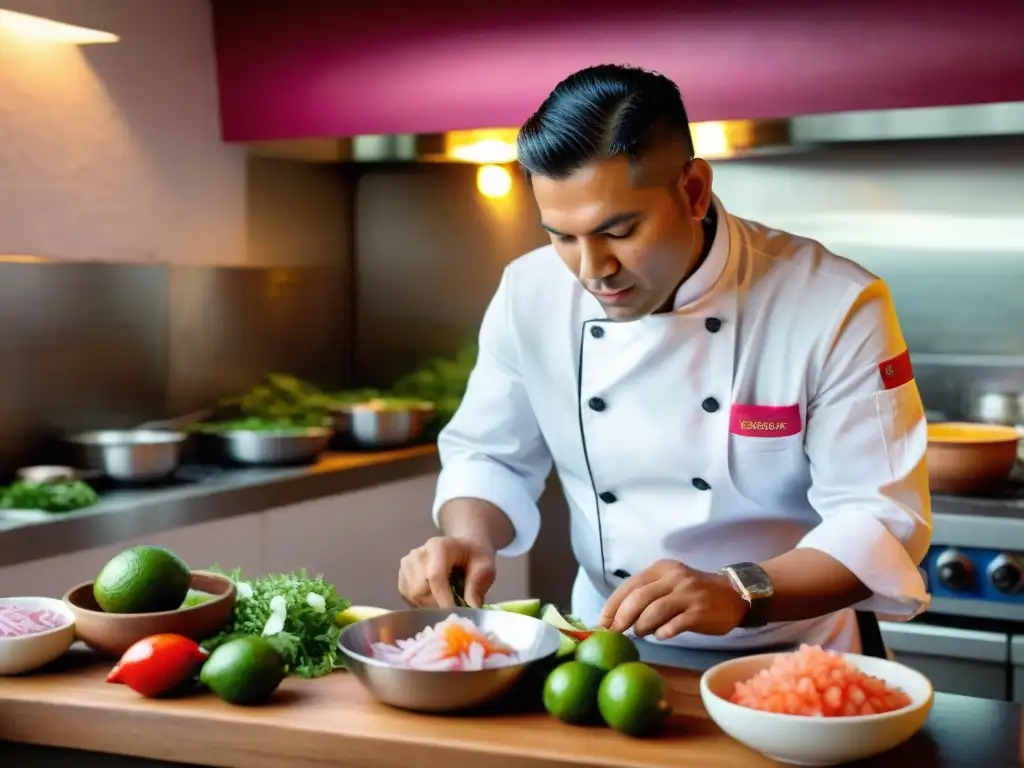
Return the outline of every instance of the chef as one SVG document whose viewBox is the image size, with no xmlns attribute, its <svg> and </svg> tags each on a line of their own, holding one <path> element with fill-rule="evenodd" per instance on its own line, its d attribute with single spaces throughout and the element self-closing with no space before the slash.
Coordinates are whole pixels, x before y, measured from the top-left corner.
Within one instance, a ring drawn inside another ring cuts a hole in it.
<svg viewBox="0 0 1024 768">
<path fill-rule="evenodd" d="M 925 610 L 930 599 L 919 566 L 929 546 L 931 529 L 924 411 L 889 291 L 882 280 L 816 242 L 731 215 L 712 192 L 712 168 L 695 155 L 679 88 L 657 73 L 606 64 L 577 72 L 560 83 L 518 133 L 518 153 L 551 243 L 509 263 L 481 322 L 478 359 L 459 410 L 438 438 L 442 465 L 433 512 L 440 533 L 401 561 L 398 589 L 412 606 L 451 605 L 450 572 L 464 570 L 468 603 L 480 605 L 495 576 L 496 555 L 517 556 L 531 549 L 541 524 L 537 501 L 553 465 L 570 508 L 572 548 L 579 565 L 570 608 L 583 622 L 690 649 L 747 650 L 806 642 L 841 651 L 883 653 L 876 616 L 901 622 Z"/>
</svg>

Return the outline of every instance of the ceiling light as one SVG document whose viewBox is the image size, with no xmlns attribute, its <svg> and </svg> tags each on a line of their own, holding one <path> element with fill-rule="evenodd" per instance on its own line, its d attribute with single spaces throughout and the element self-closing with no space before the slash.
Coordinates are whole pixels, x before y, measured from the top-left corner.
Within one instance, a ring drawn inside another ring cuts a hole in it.
<svg viewBox="0 0 1024 768">
<path fill-rule="evenodd" d="M 0 9 L 0 31 L 25 38 L 45 42 L 79 45 L 113 43 L 118 42 L 119 37 L 111 33 L 95 29 L 69 24 L 38 16 Z"/>
</svg>

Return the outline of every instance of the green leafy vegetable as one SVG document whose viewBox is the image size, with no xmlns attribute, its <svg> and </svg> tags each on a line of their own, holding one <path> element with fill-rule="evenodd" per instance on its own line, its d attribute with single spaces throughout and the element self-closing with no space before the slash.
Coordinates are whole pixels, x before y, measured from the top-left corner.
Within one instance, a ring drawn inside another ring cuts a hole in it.
<svg viewBox="0 0 1024 768">
<path fill-rule="evenodd" d="M 243 635 L 263 636 L 280 653 L 290 672 L 307 679 L 323 676 L 334 670 L 344 668 L 338 645 L 341 629 L 334 621 L 336 614 L 349 607 L 350 602 L 337 594 L 334 587 L 319 577 L 309 577 L 304 569 L 290 573 L 268 575 L 248 581 L 244 580 L 240 568 L 226 574 L 236 583 L 238 592 L 232 622 L 218 635 L 203 642 L 203 647 L 209 652 L 228 640 Z M 216 565 L 209 569 L 224 574 Z"/>
<path fill-rule="evenodd" d="M 331 410 L 336 404 L 332 397 L 314 385 L 287 374 L 279 373 L 267 373 L 261 382 L 242 395 L 220 401 L 213 416 L 207 422 L 192 426 L 192 431 L 205 432 L 218 432 L 228 428 L 261 429 L 325 426 L 330 422 Z"/>
<path fill-rule="evenodd" d="M 91 506 L 98 502 L 99 497 L 92 487 L 81 481 L 67 481 L 47 483 L 33 483 L 18 481 L 5 488 L 0 488 L 0 509 L 37 510 L 49 512 L 69 512 Z"/>
</svg>

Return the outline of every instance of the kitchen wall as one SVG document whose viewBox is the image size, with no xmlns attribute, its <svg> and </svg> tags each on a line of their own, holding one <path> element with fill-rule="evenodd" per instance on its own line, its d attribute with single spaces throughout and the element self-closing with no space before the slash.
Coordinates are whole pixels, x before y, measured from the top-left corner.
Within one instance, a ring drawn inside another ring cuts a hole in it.
<svg viewBox="0 0 1024 768">
<path fill-rule="evenodd" d="M 5 0 L 3 7 L 112 31 L 122 37 L 117 44 L 80 47 L 45 45 L 7 35 L 0 42 L 0 240 L 0 252 L 52 256 L 62 259 L 207 264 L 243 264 L 246 258 L 245 223 L 245 152 L 220 141 L 210 13 L 205 0 L 179 0 L 153 3 L 130 0 Z"/>
<path fill-rule="evenodd" d="M 246 387 L 268 370 L 289 370 L 334 387 L 349 382 L 353 327 L 350 184 L 340 169 L 254 156 L 220 140 L 210 12 L 208 1 L 140 2 L 133 0 L 4 0 L 3 7 L 111 31 L 122 37 L 117 44 L 79 47 L 35 43 L 0 32 L 0 371 L 0 478 L 17 464 L 41 457 L 49 434 L 67 429 L 128 426 L 149 419 L 179 414 Z"/>
<path fill-rule="evenodd" d="M 891 144 L 845 148 L 802 155 L 716 165 L 715 190 L 735 213 L 815 238 L 884 278 L 891 288 L 927 406 L 953 416 L 961 415 L 965 400 L 976 388 L 1024 388 L 1024 231 L 1024 136 L 1002 138 Z"/>
<path fill-rule="evenodd" d="M 997 139 L 882 144 L 715 163 L 715 191 L 732 212 L 817 239 L 882 276 L 891 286 L 909 345 L 921 366 L 968 368 L 972 377 L 1014 382 L 1024 362 L 1024 301 L 1024 185 L 1024 137 Z M 455 339 L 474 330 L 505 263 L 545 241 L 529 191 L 518 177 L 509 197 L 492 202 L 476 193 L 473 167 L 423 165 L 363 172 L 358 184 L 355 228 L 360 332 L 357 339 L 357 372 L 383 375 L 382 367 L 450 349 Z M 930 387 L 927 393 L 944 407 L 952 407 L 946 388 Z"/>
<path fill-rule="evenodd" d="M 889 281 L 927 405 L 955 415 L 972 385 L 1024 387 L 1024 189 L 1024 138 L 1016 138 L 862 146 L 790 156 L 714 163 L 716 192 L 732 212 L 819 239 L 838 252 L 856 260 Z M 506 263 L 545 241 L 529 190 L 518 177 L 509 197 L 491 202 L 477 194 L 472 166 L 417 166 L 364 170 L 357 184 L 355 224 L 358 277 L 357 375 L 383 379 L 422 356 L 449 352 L 464 335 L 473 333 Z M 547 599 L 567 601 L 575 565 L 569 552 L 566 510 L 553 481 L 543 499 L 544 524 L 530 568 L 533 591 Z"/>
</svg>

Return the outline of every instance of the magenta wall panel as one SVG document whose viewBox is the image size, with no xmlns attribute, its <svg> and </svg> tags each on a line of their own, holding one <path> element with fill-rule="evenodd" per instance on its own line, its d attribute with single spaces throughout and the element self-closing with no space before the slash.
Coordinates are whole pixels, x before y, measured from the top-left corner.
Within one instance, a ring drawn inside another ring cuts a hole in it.
<svg viewBox="0 0 1024 768">
<path fill-rule="evenodd" d="M 693 120 L 783 116 L 834 111 L 1024 100 L 1024 1 L 867 0 L 831 4 L 796 0 L 718 0 L 682 1 L 522 0 L 518 2 L 453 0 L 422 2 L 327 0 L 213 0 L 223 132 L 225 139 L 242 141 L 384 133 L 436 132 L 453 129 L 520 125 L 558 80 L 579 67 L 602 62 L 626 62 L 657 69 L 679 82 Z"/>
</svg>

